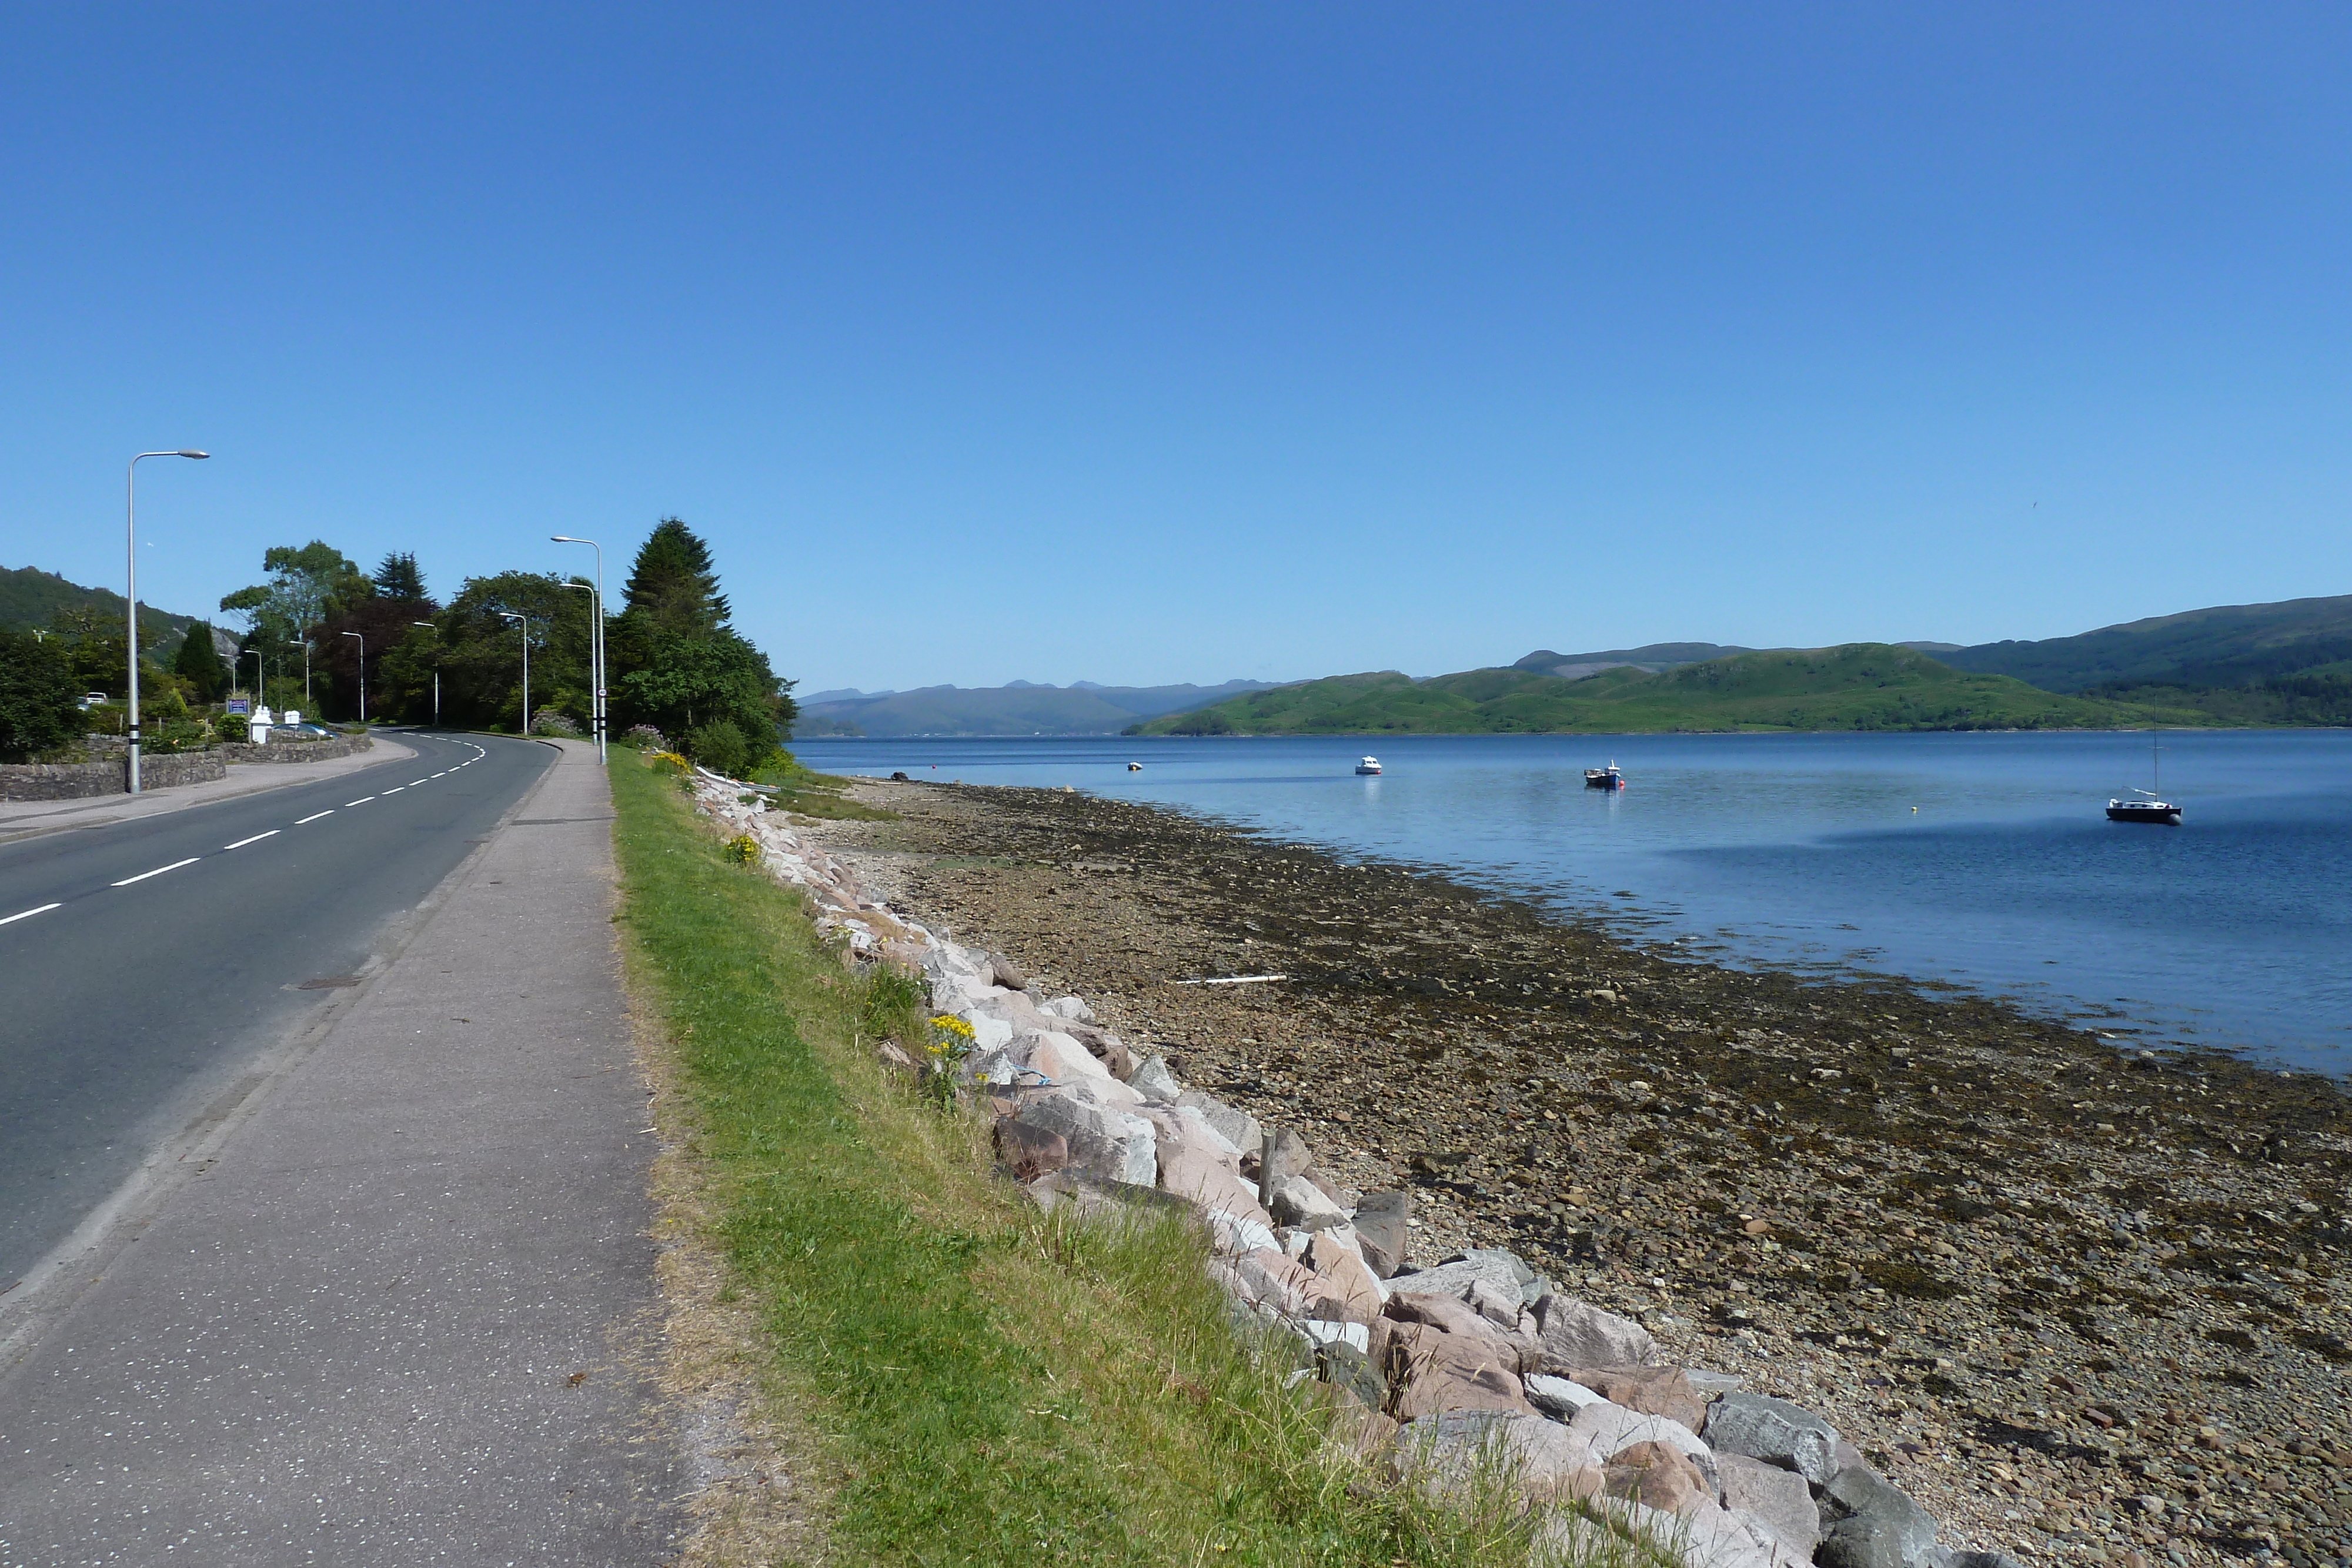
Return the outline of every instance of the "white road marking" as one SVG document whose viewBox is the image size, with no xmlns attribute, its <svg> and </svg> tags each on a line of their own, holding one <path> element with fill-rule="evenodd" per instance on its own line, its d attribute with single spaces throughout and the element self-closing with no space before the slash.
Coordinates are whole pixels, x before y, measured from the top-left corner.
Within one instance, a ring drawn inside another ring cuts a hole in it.
<svg viewBox="0 0 2352 1568">
<path fill-rule="evenodd" d="M 303 825 L 320 819 L 327 815 L 334 814 L 333 808 L 297 821 L 296 825 Z"/>
<path fill-rule="evenodd" d="M 443 772 L 433 775 L 432 778 L 436 779 L 446 775 L 447 770 L 444 770 Z"/>
<path fill-rule="evenodd" d="M 346 803 L 347 808 L 355 806 L 372 800 L 377 797 L 372 795 L 354 801 Z"/>
<path fill-rule="evenodd" d="M 200 857 L 190 857 L 183 860 L 112 883 L 115 887 L 126 886 L 195 862 Z"/>
<path fill-rule="evenodd" d="M 225 846 L 224 851 L 236 850 L 271 836 L 276 836 L 281 830 L 270 830 Z"/>
<path fill-rule="evenodd" d="M 429 781 L 429 779 L 421 779 L 413 781 L 411 787 L 418 786 L 425 782 Z"/>
<path fill-rule="evenodd" d="M 18 913 L 0 919 L 0 926 L 60 907 L 60 903 L 51 903 Z"/>
<path fill-rule="evenodd" d="M 406 786 L 400 786 L 386 789 L 381 793 L 388 796 L 389 794 L 398 792 L 409 787 Z"/>
</svg>

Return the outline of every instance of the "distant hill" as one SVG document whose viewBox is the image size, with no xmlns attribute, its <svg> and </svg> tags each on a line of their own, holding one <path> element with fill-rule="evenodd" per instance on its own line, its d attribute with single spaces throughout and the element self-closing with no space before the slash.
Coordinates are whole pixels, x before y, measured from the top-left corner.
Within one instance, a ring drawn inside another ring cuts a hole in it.
<svg viewBox="0 0 2352 1568">
<path fill-rule="evenodd" d="M 1630 666 L 1654 673 L 1685 664 L 1756 651 L 1743 646 L 1695 643 L 1654 643 L 1638 648 L 1564 654 L 1540 649 L 1515 662 L 1511 668 L 1574 680 L 1609 669 Z"/>
<path fill-rule="evenodd" d="M 1420 681 L 1393 671 L 1342 676 L 1274 688 L 1135 727 L 1138 734 L 1625 733 L 1751 730 L 1916 730 L 2084 728 L 2210 722 L 2204 716 L 2052 694 L 2007 676 L 1961 672 L 1916 651 L 1885 643 L 1858 643 L 1826 649 L 1752 652 L 1650 672 L 1629 664 L 1575 680 L 1514 667 L 1472 671 Z"/>
<path fill-rule="evenodd" d="M 1213 687 L 1188 684 L 1150 687 L 1118 687 L 1081 681 L 1066 688 L 1021 682 L 992 688 L 961 688 L 947 685 L 871 695 L 817 694 L 801 702 L 795 736 L 858 735 L 879 737 L 915 736 L 1058 736 L 1118 734 L 1142 719 L 1181 711 L 1266 687 L 1266 682 L 1231 681 Z"/>
<path fill-rule="evenodd" d="M 17 631 L 47 627 L 60 610 L 90 605 L 110 617 L 120 618 L 125 610 L 122 597 L 107 589 L 81 587 L 57 574 L 29 568 L 0 570 L 0 624 Z M 176 652 L 190 625 L 204 618 L 169 613 L 145 603 L 141 618 L 142 654 L 144 659 L 152 648 L 155 658 L 165 661 Z"/>
<path fill-rule="evenodd" d="M 1937 654 L 1943 662 L 1962 670 L 2013 676 L 2048 690 L 2070 694 L 2102 686 L 2247 687 L 2352 658 L 2352 595 L 2203 609 L 2110 626 L 2074 636 L 2038 641 L 2003 641 Z"/>
</svg>

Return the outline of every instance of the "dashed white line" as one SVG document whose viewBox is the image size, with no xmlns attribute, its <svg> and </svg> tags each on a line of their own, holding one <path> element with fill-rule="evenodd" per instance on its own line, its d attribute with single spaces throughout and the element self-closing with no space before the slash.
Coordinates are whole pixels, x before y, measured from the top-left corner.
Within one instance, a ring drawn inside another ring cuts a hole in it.
<svg viewBox="0 0 2352 1568">
<path fill-rule="evenodd" d="M 411 787 L 420 786 L 424 782 L 429 781 L 429 779 L 412 780 Z"/>
<path fill-rule="evenodd" d="M 320 819 L 327 815 L 334 814 L 333 808 L 297 821 L 294 825 L 303 825 Z"/>
<path fill-rule="evenodd" d="M 392 788 L 381 792 L 383 795 L 398 792 L 409 787 L 407 786 L 400 786 Z"/>
<path fill-rule="evenodd" d="M 0 926 L 60 907 L 60 903 L 51 903 L 4 917 L 0 917 Z"/>
<path fill-rule="evenodd" d="M 202 857 L 191 857 L 129 878 L 113 883 L 111 886 L 120 887 L 132 884 L 197 862 Z"/>
<path fill-rule="evenodd" d="M 282 830 L 269 830 L 225 846 L 224 851 L 233 851 L 277 835 Z"/>
<path fill-rule="evenodd" d="M 354 807 L 359 804 L 365 803 L 377 798 L 372 795 L 360 800 L 346 803 L 346 807 Z"/>
</svg>

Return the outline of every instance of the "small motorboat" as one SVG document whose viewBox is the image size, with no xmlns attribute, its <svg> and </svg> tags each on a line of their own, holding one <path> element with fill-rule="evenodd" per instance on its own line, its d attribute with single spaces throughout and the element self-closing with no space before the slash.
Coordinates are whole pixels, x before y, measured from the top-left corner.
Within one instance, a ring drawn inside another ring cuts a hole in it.
<svg viewBox="0 0 2352 1568">
<path fill-rule="evenodd" d="M 2165 825 L 2181 825 L 2183 810 L 2180 804 L 2166 801 L 2153 789 L 2134 789 L 2138 800 L 2110 799 L 2106 807 L 2106 819 L 2112 821 L 2148 823 Z M 2160 732 L 2151 730 L 2151 784 L 2160 788 Z"/>
<path fill-rule="evenodd" d="M 1625 788 L 1625 779 L 1617 764 L 1613 760 L 1604 768 L 1589 768 L 1584 771 L 1586 788 L 1617 791 Z"/>
<path fill-rule="evenodd" d="M 1144 766 L 1139 762 L 1130 761 L 1127 766 L 1127 771 L 1141 771 Z"/>
<path fill-rule="evenodd" d="M 1378 758 L 1371 756 L 1361 757 L 1354 769 L 1355 774 L 1361 776 L 1379 776 L 1382 774 L 1382 767 Z"/>
</svg>

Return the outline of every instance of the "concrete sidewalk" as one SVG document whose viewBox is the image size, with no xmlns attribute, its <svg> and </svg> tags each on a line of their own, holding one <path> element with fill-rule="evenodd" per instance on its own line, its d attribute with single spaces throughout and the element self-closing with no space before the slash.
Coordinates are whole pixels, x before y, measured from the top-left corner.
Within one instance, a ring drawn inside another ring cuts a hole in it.
<svg viewBox="0 0 2352 1568">
<path fill-rule="evenodd" d="M 230 764 L 226 779 L 163 788 L 137 795 L 119 794 L 59 800 L 0 802 L 0 843 L 76 829 L 98 827 L 339 776 L 386 761 L 413 758 L 419 753 L 393 736 L 377 732 L 369 749 L 321 762 Z"/>
<path fill-rule="evenodd" d="M 445 901 L 302 1064 L 0 1384 L 0 1564 L 212 1563 L 252 1566 L 662 1563 L 681 1530 L 685 1467 L 653 1399 L 659 1318 L 646 1175 L 654 1149 L 619 984 L 608 786 L 591 747 L 572 742 L 514 815 L 445 887 Z"/>
</svg>

